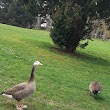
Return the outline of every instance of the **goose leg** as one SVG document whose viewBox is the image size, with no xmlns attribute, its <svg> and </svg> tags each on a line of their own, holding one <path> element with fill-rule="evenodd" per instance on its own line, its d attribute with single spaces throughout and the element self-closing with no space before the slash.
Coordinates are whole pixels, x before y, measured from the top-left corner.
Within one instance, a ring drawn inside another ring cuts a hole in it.
<svg viewBox="0 0 110 110">
<path fill-rule="evenodd" d="M 23 109 L 28 107 L 26 106 L 28 105 L 23 105 L 22 100 L 21 102 L 21 106 Z"/>
<path fill-rule="evenodd" d="M 90 97 L 92 94 L 90 90 L 90 92 Z"/>
<path fill-rule="evenodd" d="M 97 99 L 97 94 L 94 94 L 94 99 Z"/>
<path fill-rule="evenodd" d="M 18 110 L 23 110 L 22 105 L 21 106 L 22 102 L 20 100 L 18 103 L 17 101 L 16 108 Z"/>
</svg>

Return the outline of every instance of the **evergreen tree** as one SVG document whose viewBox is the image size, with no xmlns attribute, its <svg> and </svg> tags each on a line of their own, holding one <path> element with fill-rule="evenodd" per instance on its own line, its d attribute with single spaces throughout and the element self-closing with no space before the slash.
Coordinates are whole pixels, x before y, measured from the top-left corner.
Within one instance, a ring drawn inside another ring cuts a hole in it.
<svg viewBox="0 0 110 110">
<path fill-rule="evenodd" d="M 76 48 L 79 44 L 80 40 L 90 38 L 90 34 L 92 30 L 92 21 L 96 19 L 104 19 L 110 17 L 110 13 L 107 12 L 110 12 L 110 1 L 106 0 L 102 1 L 104 0 L 60 0 L 60 5 L 56 6 L 55 4 L 55 10 L 54 8 L 52 16 L 53 20 L 53 28 L 50 35 L 54 43 L 58 45 L 61 49 L 66 50 L 66 51 L 74 53 L 76 49 Z M 104 14 L 105 16 L 102 15 Z M 102 6 L 104 7 L 101 7 Z M 106 10 L 103 10 L 104 9 Z"/>
</svg>

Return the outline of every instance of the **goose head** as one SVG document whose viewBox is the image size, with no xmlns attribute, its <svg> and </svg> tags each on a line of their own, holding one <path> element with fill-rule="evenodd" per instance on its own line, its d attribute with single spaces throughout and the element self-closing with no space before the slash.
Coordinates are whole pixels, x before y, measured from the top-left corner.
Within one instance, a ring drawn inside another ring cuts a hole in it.
<svg viewBox="0 0 110 110">
<path fill-rule="evenodd" d="M 39 62 L 40 61 L 35 61 L 33 64 L 34 67 L 36 67 L 40 65 L 44 65 Z"/>
</svg>

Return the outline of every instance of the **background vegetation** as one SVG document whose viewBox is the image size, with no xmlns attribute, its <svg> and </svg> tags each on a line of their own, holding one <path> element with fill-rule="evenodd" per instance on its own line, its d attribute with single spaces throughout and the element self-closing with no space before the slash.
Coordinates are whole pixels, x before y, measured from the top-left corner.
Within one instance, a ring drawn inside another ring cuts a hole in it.
<svg viewBox="0 0 110 110">
<path fill-rule="evenodd" d="M 0 62 L 0 94 L 4 90 L 14 85 L 24 81 L 27 81 L 30 75 L 32 65 L 34 61 L 39 60 L 44 65 L 38 68 L 36 74 L 36 79 L 35 77 L 36 82 L 37 90 L 32 96 L 24 100 L 24 103 L 28 105 L 27 110 L 109 110 L 110 106 L 110 49 L 110 41 L 105 41 L 97 40 L 91 41 L 87 48 L 83 50 L 78 48 L 75 56 L 60 51 L 59 52 L 57 46 L 56 49 L 49 36 L 49 32 L 45 31 L 40 31 L 25 29 L 7 25 L 0 24 Z M 89 83 L 94 80 L 97 80 L 102 84 L 103 88 L 102 92 L 98 96 L 97 101 L 89 95 L 88 87 Z M 0 110 L 15 110 L 15 101 L 0 96 Z"/>
<path fill-rule="evenodd" d="M 95 29 L 95 32 L 99 26 L 95 24 L 99 24 L 100 23 L 94 23 L 96 20 L 101 21 L 99 20 L 104 20 L 104 24 L 105 23 L 109 25 L 110 19 L 110 1 L 108 0 L 7 0 L 1 0 L 0 3 L 0 22 L 3 23 L 24 27 L 31 28 L 35 27 L 35 24 L 38 25 L 41 23 L 37 22 L 37 20 L 38 17 L 44 17 L 52 19 L 53 24 L 52 25 L 51 35 L 52 41 L 56 44 L 63 50 L 65 50 L 69 52 L 75 53 L 76 48 L 79 44 L 79 42 L 83 39 L 90 39 L 92 35 L 91 36 L 91 32 Z M 103 37 L 104 39 L 107 33 L 105 27 L 104 30 L 106 32 L 102 32 L 104 37 Z M 92 34 L 94 37 L 97 32 L 96 32 Z M 92 25 L 94 24 L 97 26 Z"/>
</svg>

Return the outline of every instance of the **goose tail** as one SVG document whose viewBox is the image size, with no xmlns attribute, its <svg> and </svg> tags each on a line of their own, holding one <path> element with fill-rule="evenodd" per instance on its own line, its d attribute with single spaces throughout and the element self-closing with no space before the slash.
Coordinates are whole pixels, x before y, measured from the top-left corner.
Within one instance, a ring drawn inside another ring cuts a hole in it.
<svg viewBox="0 0 110 110">
<path fill-rule="evenodd" d="M 13 98 L 13 96 L 11 95 L 6 94 L 3 92 L 2 91 L 1 95 L 6 97 L 9 98 Z"/>
<path fill-rule="evenodd" d="M 1 96 L 4 92 L 1 92 L 3 93 L 0 93 Z"/>
</svg>

